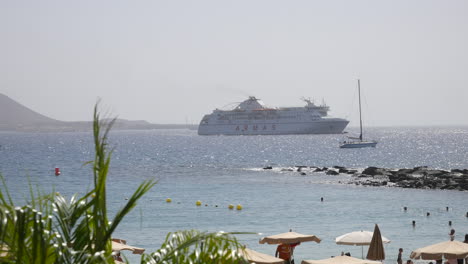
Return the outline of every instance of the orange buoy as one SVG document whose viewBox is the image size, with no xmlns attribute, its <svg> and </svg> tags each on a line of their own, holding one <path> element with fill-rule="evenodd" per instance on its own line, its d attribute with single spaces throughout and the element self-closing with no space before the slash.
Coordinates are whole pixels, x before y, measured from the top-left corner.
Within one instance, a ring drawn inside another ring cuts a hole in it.
<svg viewBox="0 0 468 264">
<path fill-rule="evenodd" d="M 59 168 L 55 168 L 55 175 L 58 176 L 61 174 L 60 169 Z"/>
</svg>

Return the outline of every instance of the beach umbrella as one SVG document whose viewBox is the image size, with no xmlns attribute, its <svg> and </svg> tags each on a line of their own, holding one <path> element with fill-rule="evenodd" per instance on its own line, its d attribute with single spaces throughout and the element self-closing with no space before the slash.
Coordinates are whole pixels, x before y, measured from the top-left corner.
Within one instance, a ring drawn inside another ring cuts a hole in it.
<svg viewBox="0 0 468 264">
<path fill-rule="evenodd" d="M 378 225 L 376 224 L 371 242 L 369 246 L 368 253 L 366 258 L 372 260 L 383 260 L 385 259 L 385 255 L 382 238 Z"/>
<path fill-rule="evenodd" d="M 132 252 L 134 254 L 138 254 L 142 255 L 145 250 L 145 249 L 132 246 L 126 244 L 126 241 L 121 239 L 112 239 L 112 251 L 117 251 L 119 252 L 123 250 L 127 250 Z"/>
<path fill-rule="evenodd" d="M 410 255 L 410 258 L 417 259 L 431 260 L 438 259 L 462 259 L 468 257 L 468 244 L 458 241 L 447 241 L 435 244 L 414 250 Z"/>
<path fill-rule="evenodd" d="M 259 242 L 261 244 L 293 244 L 302 242 L 306 242 L 313 241 L 317 243 L 320 243 L 321 239 L 317 237 L 314 235 L 306 235 L 290 231 L 286 233 L 283 233 L 262 238 Z M 293 250 L 291 253 L 291 259 L 293 259 Z"/>
<path fill-rule="evenodd" d="M 367 231 L 356 231 L 354 232 L 348 233 L 338 237 L 337 236 L 335 240 L 336 244 L 341 245 L 353 245 L 362 246 L 362 259 L 363 257 L 363 246 L 368 245 L 370 245 L 373 236 L 373 232 Z M 390 243 L 390 240 L 385 237 L 382 236 L 382 242 L 386 244 L 386 243 Z"/>
<path fill-rule="evenodd" d="M 243 253 L 245 257 L 249 262 L 250 263 L 263 264 L 284 264 L 284 260 L 279 258 L 278 258 L 262 253 L 246 248 L 244 248 L 244 253 Z"/>
<path fill-rule="evenodd" d="M 348 256 L 337 256 L 335 257 L 326 259 L 318 260 L 303 260 L 301 264 L 382 264 L 381 262 L 377 261 L 368 260 L 360 259 Z"/>
<path fill-rule="evenodd" d="M 348 233 L 338 237 L 336 237 L 335 242 L 340 245 L 358 245 L 362 246 L 366 245 L 370 245 L 373 236 L 373 232 L 367 231 L 358 231 L 354 232 Z M 387 238 L 382 236 L 382 242 L 385 243 L 390 243 L 391 241 Z"/>
<path fill-rule="evenodd" d="M 306 235 L 290 231 L 290 232 L 264 237 L 258 242 L 261 244 L 292 244 L 301 242 L 305 242 L 314 241 L 318 243 L 322 240 L 314 235 Z"/>
</svg>

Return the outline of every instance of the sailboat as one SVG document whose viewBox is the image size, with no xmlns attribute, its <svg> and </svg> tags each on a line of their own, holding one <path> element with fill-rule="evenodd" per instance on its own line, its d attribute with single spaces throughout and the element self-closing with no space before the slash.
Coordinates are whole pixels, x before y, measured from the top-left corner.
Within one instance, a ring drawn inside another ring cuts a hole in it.
<svg viewBox="0 0 468 264">
<path fill-rule="evenodd" d="M 376 147 L 377 141 L 367 141 L 363 140 L 362 123 L 361 105 L 360 86 L 360 81 L 358 78 L 358 86 L 359 102 L 359 106 L 360 126 L 360 134 L 358 138 L 351 137 L 347 137 L 352 140 L 348 141 L 344 141 L 340 146 L 340 148 L 357 148 L 372 147 Z"/>
</svg>

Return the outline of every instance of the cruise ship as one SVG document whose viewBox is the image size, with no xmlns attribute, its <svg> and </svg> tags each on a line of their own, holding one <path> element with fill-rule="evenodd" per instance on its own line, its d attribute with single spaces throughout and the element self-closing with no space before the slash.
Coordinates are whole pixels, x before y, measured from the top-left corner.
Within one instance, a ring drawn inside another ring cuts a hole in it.
<svg viewBox="0 0 468 264">
<path fill-rule="evenodd" d="M 275 135 L 298 134 L 338 134 L 343 132 L 349 121 L 345 119 L 328 117 L 329 107 L 324 103 L 321 105 L 316 105 L 309 99 L 302 98 L 306 104 L 304 107 L 284 107 L 274 108 L 268 107 L 258 98 L 251 96 L 246 100 L 237 105 L 233 110 L 224 110 L 216 109 L 210 114 L 205 115 L 200 122 L 198 130 L 198 135 Z"/>
</svg>

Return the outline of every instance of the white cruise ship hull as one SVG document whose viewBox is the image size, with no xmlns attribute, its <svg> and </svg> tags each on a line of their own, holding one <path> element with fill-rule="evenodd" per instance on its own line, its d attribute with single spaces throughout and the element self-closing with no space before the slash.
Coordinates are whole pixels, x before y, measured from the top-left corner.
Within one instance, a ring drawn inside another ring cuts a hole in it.
<svg viewBox="0 0 468 264">
<path fill-rule="evenodd" d="M 269 121 L 262 122 L 248 121 L 232 123 L 220 123 L 200 124 L 198 130 L 198 135 L 277 135 L 300 134 L 341 134 L 349 122 L 350 121 L 339 118 L 320 118 L 322 119 L 305 122 L 282 122 L 278 121 L 268 122 Z"/>
</svg>

